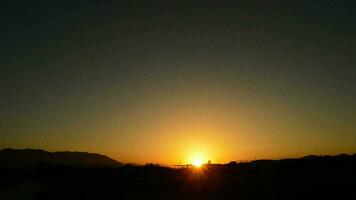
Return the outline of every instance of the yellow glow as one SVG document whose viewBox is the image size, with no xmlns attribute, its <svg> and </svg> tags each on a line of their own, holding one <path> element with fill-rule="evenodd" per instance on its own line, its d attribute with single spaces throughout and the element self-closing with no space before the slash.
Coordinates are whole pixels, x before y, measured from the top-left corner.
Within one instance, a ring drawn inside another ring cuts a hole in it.
<svg viewBox="0 0 356 200">
<path fill-rule="evenodd" d="M 192 164 L 194 165 L 192 166 L 198 167 L 198 168 L 202 166 L 203 162 L 202 160 L 198 159 L 196 160 L 194 160 Z"/>
<path fill-rule="evenodd" d="M 193 154 L 191 157 L 190 162 L 193 166 L 198 168 L 202 166 L 207 158 L 204 153 L 200 152 L 200 153 Z"/>
</svg>

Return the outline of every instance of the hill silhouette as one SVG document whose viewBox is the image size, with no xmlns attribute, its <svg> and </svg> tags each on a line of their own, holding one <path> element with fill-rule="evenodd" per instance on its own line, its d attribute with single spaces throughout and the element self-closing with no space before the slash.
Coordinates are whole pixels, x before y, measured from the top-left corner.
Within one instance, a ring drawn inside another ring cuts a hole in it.
<svg viewBox="0 0 356 200">
<path fill-rule="evenodd" d="M 5 149 L 0 152 L 0 199 L 261 199 L 265 200 L 274 199 L 356 199 L 356 155 L 341 154 L 336 156 L 317 156 L 313 155 L 299 158 L 276 160 L 259 160 L 248 162 L 237 162 L 233 161 L 227 164 L 206 164 L 198 169 L 193 167 L 185 168 L 170 168 L 152 164 L 144 165 L 123 165 L 105 156 L 97 154 L 74 152 L 57 152 L 53 153 L 41 150 L 19 150 Z"/>
<path fill-rule="evenodd" d="M 298 171 L 305 170 L 335 170 L 348 169 L 356 166 L 356 154 L 351 155 L 345 154 L 340 154 L 335 156 L 325 155 L 321 156 L 311 155 L 300 158 L 290 158 L 278 160 L 258 160 L 250 162 L 250 165 L 256 168 L 276 170 L 289 170 L 287 171 L 294 170 Z"/>
<path fill-rule="evenodd" d="M 94 153 L 80 152 L 72 152 L 68 151 L 60 152 L 50 152 L 42 150 L 32 149 L 12 149 L 8 148 L 6 149 L 0 150 L 0 167 L 7 169 L 32 169 L 41 166 L 46 165 L 53 166 L 58 165 L 62 165 L 80 167 L 118 167 L 123 164 L 106 156 Z"/>
</svg>

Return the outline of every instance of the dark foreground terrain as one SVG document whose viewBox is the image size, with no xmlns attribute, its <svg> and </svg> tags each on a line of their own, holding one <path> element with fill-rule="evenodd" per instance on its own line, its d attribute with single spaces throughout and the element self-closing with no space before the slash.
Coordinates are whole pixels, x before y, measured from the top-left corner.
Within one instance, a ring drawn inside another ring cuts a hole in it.
<svg viewBox="0 0 356 200">
<path fill-rule="evenodd" d="M 42 164 L 30 169 L 8 169 L 2 168 L 0 172 L 0 199 L 125 199 L 265 199 L 356 199 L 356 156 L 344 155 L 337 156 L 310 156 L 298 159 L 288 159 L 276 161 L 266 160 L 260 160 L 249 163 L 237 163 L 233 162 L 225 165 L 207 165 L 200 168 L 175 169 L 150 165 L 146 166 L 132 166 L 128 165 L 111 167 L 79 167 L 67 165 L 52 165 Z"/>
</svg>

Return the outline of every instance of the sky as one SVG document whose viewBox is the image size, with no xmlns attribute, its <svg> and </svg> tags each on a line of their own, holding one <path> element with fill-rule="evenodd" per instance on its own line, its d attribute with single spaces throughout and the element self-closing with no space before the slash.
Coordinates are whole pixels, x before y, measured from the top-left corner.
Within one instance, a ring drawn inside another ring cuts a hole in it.
<svg viewBox="0 0 356 200">
<path fill-rule="evenodd" d="M 199 159 L 223 163 L 234 160 L 273 159 L 319 154 L 356 153 L 356 5 L 351 1 L 184 1 L 72 1 L 66 0 L 10 1 L 1 1 L 0 16 L 0 148 L 34 148 L 52 151 L 85 151 L 101 153 L 123 162 L 144 163 L 184 164 Z"/>
</svg>

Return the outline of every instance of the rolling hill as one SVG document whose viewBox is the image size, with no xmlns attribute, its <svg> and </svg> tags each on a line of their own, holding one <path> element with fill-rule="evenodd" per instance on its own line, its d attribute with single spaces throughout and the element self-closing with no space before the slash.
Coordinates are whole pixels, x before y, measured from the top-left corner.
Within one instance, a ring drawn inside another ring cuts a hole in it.
<svg viewBox="0 0 356 200">
<path fill-rule="evenodd" d="M 30 169 L 38 167 L 41 165 L 48 165 L 52 166 L 59 165 L 63 165 L 79 167 L 118 167 L 123 165 L 123 164 L 106 156 L 94 153 L 80 152 L 71 152 L 67 151 L 63 152 L 50 152 L 42 150 L 32 149 L 20 149 L 22 150 L 15 149 L 11 149 L 7 148 L 7 149 L 0 150 L 0 168 L 11 169 Z"/>
</svg>

